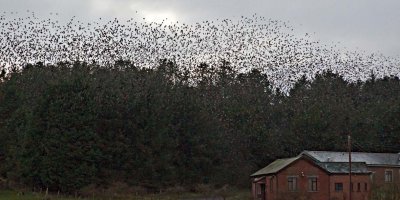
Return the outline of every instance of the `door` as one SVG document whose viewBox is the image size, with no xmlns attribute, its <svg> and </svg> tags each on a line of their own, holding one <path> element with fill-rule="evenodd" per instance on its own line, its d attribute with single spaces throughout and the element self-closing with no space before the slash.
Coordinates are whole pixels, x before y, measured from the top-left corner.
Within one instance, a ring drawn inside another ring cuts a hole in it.
<svg viewBox="0 0 400 200">
<path fill-rule="evenodd" d="M 260 191 L 261 189 L 260 193 L 261 191 L 260 198 L 258 199 L 262 200 L 266 200 L 266 195 L 265 191 L 266 189 L 266 185 L 264 184 L 260 184 Z"/>
</svg>

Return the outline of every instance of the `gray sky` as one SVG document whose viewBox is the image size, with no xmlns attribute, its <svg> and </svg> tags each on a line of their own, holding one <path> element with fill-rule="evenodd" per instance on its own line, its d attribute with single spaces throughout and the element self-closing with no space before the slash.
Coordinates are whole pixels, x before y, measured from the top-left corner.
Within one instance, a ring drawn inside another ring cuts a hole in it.
<svg viewBox="0 0 400 200">
<path fill-rule="evenodd" d="M 144 17 L 149 21 L 159 21 L 167 17 L 170 21 L 193 22 L 226 18 L 234 19 L 243 15 L 248 16 L 255 14 L 277 20 L 288 21 L 293 26 L 298 34 L 308 32 L 315 39 L 327 44 L 340 43 L 340 47 L 352 50 L 364 51 L 368 53 L 382 53 L 389 56 L 400 56 L 400 0 L 246 0 L 145 0 L 0 0 L 0 11 L 13 12 L 20 12 L 33 11 L 40 17 L 50 17 L 50 12 L 58 12 L 60 20 L 66 20 L 74 16 L 81 20 L 93 20 L 99 18 L 118 18 L 125 19 L 133 17 Z"/>
</svg>

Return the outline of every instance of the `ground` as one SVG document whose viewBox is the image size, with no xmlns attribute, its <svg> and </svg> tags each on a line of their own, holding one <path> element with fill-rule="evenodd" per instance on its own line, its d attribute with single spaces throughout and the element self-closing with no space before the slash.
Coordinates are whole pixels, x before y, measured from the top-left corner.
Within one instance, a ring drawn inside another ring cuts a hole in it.
<svg viewBox="0 0 400 200">
<path fill-rule="evenodd" d="M 0 191 L 0 200 L 74 200 L 78 199 L 83 200 L 101 200 L 105 199 L 109 200 L 109 197 L 104 197 L 78 198 L 61 196 L 53 195 L 48 195 L 46 198 L 44 194 L 34 193 L 28 193 L 22 194 L 15 191 L 3 190 L 5 191 Z M 213 196 L 191 193 L 186 193 L 184 194 L 158 194 L 142 196 L 135 196 L 119 198 L 112 198 L 110 199 L 122 200 L 120 199 L 133 200 L 176 200 L 174 199 L 181 200 L 224 200 L 223 196 Z M 250 191 L 246 190 L 236 190 L 226 194 L 225 200 L 246 200 L 251 199 Z"/>
</svg>

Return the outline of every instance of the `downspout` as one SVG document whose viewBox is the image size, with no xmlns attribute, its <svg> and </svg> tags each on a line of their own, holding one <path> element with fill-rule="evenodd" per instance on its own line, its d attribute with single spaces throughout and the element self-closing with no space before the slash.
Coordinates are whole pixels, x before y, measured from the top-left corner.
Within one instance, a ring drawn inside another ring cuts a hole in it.
<svg viewBox="0 0 400 200">
<path fill-rule="evenodd" d="M 331 199 L 331 183 L 330 185 L 331 181 L 331 174 L 328 174 L 329 179 L 327 180 L 329 180 L 328 183 L 329 181 L 328 185 L 329 189 L 328 190 L 328 198 Z"/>
</svg>

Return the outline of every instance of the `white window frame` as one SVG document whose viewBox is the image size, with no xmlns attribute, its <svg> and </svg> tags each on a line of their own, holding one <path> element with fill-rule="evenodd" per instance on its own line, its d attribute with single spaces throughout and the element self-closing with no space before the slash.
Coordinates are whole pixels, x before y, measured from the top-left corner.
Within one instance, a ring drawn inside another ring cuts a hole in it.
<svg viewBox="0 0 400 200">
<path fill-rule="evenodd" d="M 298 191 L 298 181 L 299 177 L 297 176 L 287 176 L 287 185 L 288 183 L 287 187 L 289 192 L 294 192 Z M 296 181 L 293 181 L 292 185 L 293 187 L 291 188 L 289 184 L 289 178 L 293 178 L 291 179 Z"/>
<path fill-rule="evenodd" d="M 308 187 L 308 192 L 318 192 L 319 187 L 317 186 L 319 185 L 318 182 L 318 176 L 309 176 L 307 177 Z M 316 180 L 315 185 L 316 183 L 315 188 L 317 190 L 313 190 L 312 183 L 312 181 L 310 186 L 310 179 L 312 179 L 315 178 Z"/>
<path fill-rule="evenodd" d="M 389 169 L 386 169 L 384 175 L 385 184 L 386 183 L 391 183 L 395 180 L 392 179 L 394 178 L 393 174 L 393 170 Z M 387 172 L 390 172 L 390 181 L 387 176 Z"/>
</svg>

